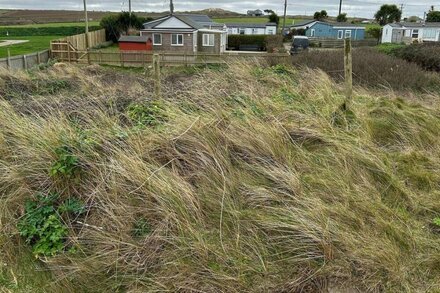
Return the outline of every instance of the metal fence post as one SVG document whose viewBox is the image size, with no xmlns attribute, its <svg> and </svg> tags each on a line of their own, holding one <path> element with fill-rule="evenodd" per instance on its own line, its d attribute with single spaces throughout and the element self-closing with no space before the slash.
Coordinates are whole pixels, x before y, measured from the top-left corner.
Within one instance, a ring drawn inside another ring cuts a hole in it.
<svg viewBox="0 0 440 293">
<path fill-rule="evenodd" d="M 27 59 L 26 55 L 23 55 L 23 61 L 24 69 L 27 70 L 28 68 Z"/>
</svg>

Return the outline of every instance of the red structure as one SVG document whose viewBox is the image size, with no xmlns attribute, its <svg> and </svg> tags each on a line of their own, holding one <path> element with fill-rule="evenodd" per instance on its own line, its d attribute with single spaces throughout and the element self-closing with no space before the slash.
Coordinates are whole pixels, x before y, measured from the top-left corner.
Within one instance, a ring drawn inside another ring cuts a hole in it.
<svg viewBox="0 0 440 293">
<path fill-rule="evenodd" d="M 120 51 L 152 51 L 153 47 L 152 40 L 144 36 L 121 36 L 118 42 Z"/>
</svg>

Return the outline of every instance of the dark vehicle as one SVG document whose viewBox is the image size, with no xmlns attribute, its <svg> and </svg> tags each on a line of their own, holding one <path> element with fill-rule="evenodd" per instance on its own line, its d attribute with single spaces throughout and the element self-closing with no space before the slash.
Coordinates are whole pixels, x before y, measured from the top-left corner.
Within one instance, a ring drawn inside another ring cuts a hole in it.
<svg viewBox="0 0 440 293">
<path fill-rule="evenodd" d="M 309 40 L 307 36 L 294 36 L 293 38 L 292 45 L 290 50 L 290 54 L 293 55 L 293 54 L 297 54 L 301 51 L 307 51 L 310 45 Z"/>
</svg>

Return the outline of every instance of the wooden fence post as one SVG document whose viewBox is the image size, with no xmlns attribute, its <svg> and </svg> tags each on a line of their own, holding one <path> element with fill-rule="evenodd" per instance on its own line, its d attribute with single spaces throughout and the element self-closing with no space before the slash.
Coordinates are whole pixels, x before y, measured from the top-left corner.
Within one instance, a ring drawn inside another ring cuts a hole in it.
<svg viewBox="0 0 440 293">
<path fill-rule="evenodd" d="M 346 38 L 344 42 L 344 60 L 345 82 L 345 89 L 346 93 L 345 94 L 346 98 L 345 105 L 348 109 L 352 101 L 353 91 L 353 85 L 352 58 L 352 53 L 351 40 L 350 38 Z"/>
<path fill-rule="evenodd" d="M 155 94 L 156 98 L 161 98 L 161 85 L 160 66 L 160 55 L 158 54 L 154 54 L 153 57 L 153 64 L 154 76 L 155 84 L 154 86 L 155 90 Z"/>
<path fill-rule="evenodd" d="M 10 58 L 11 58 L 10 54 L 10 50 L 11 49 L 7 48 L 7 69 L 10 70 L 11 68 L 11 62 Z"/>
</svg>

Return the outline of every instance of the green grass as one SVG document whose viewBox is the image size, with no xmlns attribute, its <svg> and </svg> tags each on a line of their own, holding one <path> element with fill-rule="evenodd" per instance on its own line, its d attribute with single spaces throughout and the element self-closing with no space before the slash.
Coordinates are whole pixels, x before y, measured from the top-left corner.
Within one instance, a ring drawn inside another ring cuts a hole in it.
<svg viewBox="0 0 440 293">
<path fill-rule="evenodd" d="M 70 27 L 85 26 L 85 22 L 64 22 L 62 23 L 56 23 L 36 24 L 16 25 L 4 26 L 0 26 L 0 28 L 9 28 L 7 27 L 14 28 L 37 28 L 56 27 Z M 100 22 L 96 21 L 91 21 L 93 22 L 89 22 L 89 26 L 98 26 Z"/>
<path fill-rule="evenodd" d="M 11 56 L 15 56 L 20 55 L 32 53 L 44 50 L 49 49 L 51 40 L 62 38 L 61 36 L 27 36 L 23 37 L 0 37 L 0 41 L 5 40 L 29 40 L 29 42 L 20 44 L 3 47 L 0 47 L 0 58 L 7 57 L 7 48 L 9 48 Z"/>
<path fill-rule="evenodd" d="M 377 46 L 375 47 L 381 52 L 390 55 L 392 55 L 393 51 L 396 51 L 394 50 L 407 46 L 403 44 L 383 43 L 385 44 L 380 44 Z"/>
<path fill-rule="evenodd" d="M 214 18 L 214 21 L 220 23 L 265 23 L 269 22 L 269 21 L 268 17 L 232 17 L 228 18 Z M 288 18 L 286 22 L 286 24 L 292 24 L 293 18 Z M 303 20 L 300 19 L 295 19 L 295 22 L 299 22 Z M 282 20 L 281 18 L 281 22 L 282 24 Z"/>
</svg>

